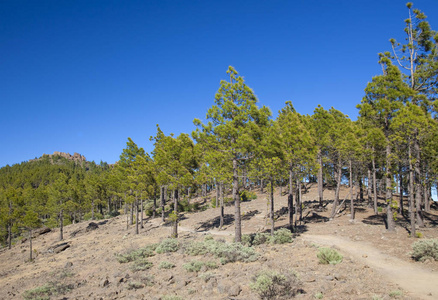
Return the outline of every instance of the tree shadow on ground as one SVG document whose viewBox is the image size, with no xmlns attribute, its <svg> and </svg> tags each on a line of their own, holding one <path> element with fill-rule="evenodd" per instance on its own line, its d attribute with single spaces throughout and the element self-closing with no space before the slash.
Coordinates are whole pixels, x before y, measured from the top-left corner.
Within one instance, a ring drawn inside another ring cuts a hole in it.
<svg viewBox="0 0 438 300">
<path fill-rule="evenodd" d="M 315 212 L 308 212 L 303 218 L 303 222 L 306 223 L 318 223 L 325 222 L 329 221 L 329 218 L 321 215 Z"/>
<path fill-rule="evenodd" d="M 245 215 L 243 215 L 241 219 L 244 220 L 249 220 L 254 216 L 257 214 L 261 214 L 260 213 L 258 210 L 255 210 L 245 213 Z"/>
<path fill-rule="evenodd" d="M 437 227 L 438 225 L 438 216 L 427 212 L 423 212 L 424 220 L 427 221 L 428 225 L 430 225 L 432 227 Z"/>
<path fill-rule="evenodd" d="M 385 220 L 386 215 L 382 214 L 377 214 L 379 215 L 372 215 L 368 217 L 363 219 L 362 222 L 368 225 L 377 225 L 382 226 L 382 225 L 386 226 L 386 218 Z"/>
<path fill-rule="evenodd" d="M 218 228 L 220 224 L 220 216 L 218 216 L 205 222 L 197 223 L 200 225 L 197 227 L 197 231 L 207 231 L 216 228 Z M 225 214 L 224 217 L 224 221 L 223 225 L 225 226 L 230 225 L 234 222 L 234 215 L 232 214 Z"/>
</svg>

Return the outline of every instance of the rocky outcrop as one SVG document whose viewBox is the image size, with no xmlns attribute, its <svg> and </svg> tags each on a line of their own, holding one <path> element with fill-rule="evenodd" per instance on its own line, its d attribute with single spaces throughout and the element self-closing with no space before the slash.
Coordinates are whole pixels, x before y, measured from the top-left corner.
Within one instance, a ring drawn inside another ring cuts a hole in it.
<svg viewBox="0 0 438 300">
<path fill-rule="evenodd" d="M 71 154 L 57 151 L 56 151 L 51 155 L 49 155 L 50 157 L 55 156 L 60 156 L 70 160 L 75 160 L 73 161 L 79 162 L 86 161 L 86 158 L 82 155 L 75 152 L 72 156 Z"/>
</svg>

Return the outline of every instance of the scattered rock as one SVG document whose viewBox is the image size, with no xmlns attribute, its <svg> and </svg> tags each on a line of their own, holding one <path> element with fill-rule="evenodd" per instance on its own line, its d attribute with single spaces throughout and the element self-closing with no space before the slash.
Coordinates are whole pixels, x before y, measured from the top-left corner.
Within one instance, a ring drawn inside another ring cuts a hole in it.
<svg viewBox="0 0 438 300">
<path fill-rule="evenodd" d="M 61 243 L 50 247 L 50 248 L 46 251 L 50 253 L 54 253 L 56 254 L 61 252 L 70 247 L 70 244 L 67 242 L 63 243 Z"/>
<path fill-rule="evenodd" d="M 108 279 L 104 279 L 106 280 L 102 280 L 100 283 L 100 286 L 103 287 L 107 287 L 110 283 Z"/>
<path fill-rule="evenodd" d="M 231 286 L 229 290 L 228 291 L 228 295 L 231 296 L 238 296 L 240 293 L 242 289 L 241 289 L 240 285 L 236 284 L 232 286 Z"/>
<path fill-rule="evenodd" d="M 64 267 L 65 268 L 71 268 L 73 265 L 73 263 L 71 262 L 67 262 Z"/>
</svg>

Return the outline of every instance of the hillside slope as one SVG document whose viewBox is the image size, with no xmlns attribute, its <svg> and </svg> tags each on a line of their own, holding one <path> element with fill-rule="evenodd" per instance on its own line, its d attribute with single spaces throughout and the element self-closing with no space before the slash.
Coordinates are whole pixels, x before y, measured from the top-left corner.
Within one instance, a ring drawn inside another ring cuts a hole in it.
<svg viewBox="0 0 438 300">
<path fill-rule="evenodd" d="M 436 262 L 422 263 L 413 262 L 409 255 L 412 243 L 418 239 L 409 239 L 401 219 L 395 233 L 387 233 L 384 228 L 383 217 L 375 217 L 365 205 L 357 204 L 356 222 L 350 222 L 348 215 L 341 211 L 340 216 L 331 221 L 327 219 L 330 203 L 323 209 L 312 208 L 316 193 L 313 186 L 304 196 L 306 208 L 303 213 L 304 220 L 292 243 L 277 245 L 264 244 L 254 247 L 259 256 L 256 261 L 221 264 L 219 259 L 209 254 L 202 256 L 190 256 L 184 250 L 192 241 L 203 241 L 208 236 L 212 236 L 215 241 L 224 240 L 232 242 L 234 230 L 232 206 L 226 207 L 226 226 L 221 232 L 215 228 L 219 211 L 212 208 L 199 212 L 182 214 L 179 230 L 180 251 L 169 253 L 157 254 L 147 259 L 153 265 L 144 271 L 133 271 L 133 263 L 119 263 L 116 254 L 123 254 L 161 241 L 170 235 L 171 228 L 158 219 L 148 220 L 138 236 L 133 225 L 126 229 L 126 217 L 122 215 L 112 219 L 97 222 L 98 229 L 87 231 L 88 222 L 70 225 L 65 228 L 65 241 L 70 247 L 58 253 L 49 250 L 57 244 L 58 232 L 50 232 L 34 239 L 33 247 L 37 256 L 33 263 L 25 262 L 29 255 L 27 242 L 15 245 L 11 250 L 2 250 L 0 254 L 1 269 L 0 274 L 0 299 L 13 299 L 26 295 L 25 291 L 49 285 L 57 294 L 50 299 L 159 299 L 171 295 L 181 297 L 176 299 L 257 299 L 258 295 L 250 287 L 253 277 L 264 270 L 276 271 L 282 274 L 295 273 L 300 278 L 296 288 L 301 291 L 297 298 L 310 299 L 321 296 L 326 299 L 387 299 L 394 297 L 400 299 L 436 299 L 438 292 L 435 286 L 438 279 Z M 264 232 L 267 228 L 267 194 L 259 194 L 256 200 L 242 203 L 243 233 Z M 345 257 L 339 265 L 320 265 L 317 258 L 318 246 L 334 246 Z M 192 261 L 215 263 L 217 267 L 209 270 L 204 266 L 199 272 L 188 272 L 183 265 Z M 421 230 L 426 238 L 438 237 L 436 214 L 432 214 L 427 228 Z M 286 206 L 286 197 L 276 194 L 275 208 L 279 211 Z M 286 215 L 279 214 L 276 227 L 286 226 Z M 414 273 L 426 276 L 422 282 L 409 280 Z M 160 264 L 164 261 L 176 266 L 170 269 L 159 269 Z M 333 198 L 333 191 L 325 190 L 325 199 Z M 348 194 L 344 190 L 341 196 Z M 396 271 L 399 277 L 393 276 Z"/>
</svg>

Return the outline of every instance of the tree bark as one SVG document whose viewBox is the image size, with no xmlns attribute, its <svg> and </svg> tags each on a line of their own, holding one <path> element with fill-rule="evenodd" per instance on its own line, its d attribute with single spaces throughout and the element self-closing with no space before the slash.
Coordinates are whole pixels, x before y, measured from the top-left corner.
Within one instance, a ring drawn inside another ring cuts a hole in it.
<svg viewBox="0 0 438 300">
<path fill-rule="evenodd" d="M 318 187 L 319 203 L 321 207 L 323 204 L 323 167 L 321 150 L 318 150 L 317 158 L 319 167 L 318 172 L 318 180 L 317 178 L 318 183 Z"/>
<path fill-rule="evenodd" d="M 391 163 L 390 159 L 391 155 L 391 150 L 390 145 L 388 140 L 387 139 L 386 152 L 386 198 L 387 220 L 387 230 L 391 232 L 396 230 L 395 229 L 395 225 L 393 213 L 392 208 L 392 180 Z"/>
<path fill-rule="evenodd" d="M 403 215 L 404 213 L 403 192 L 404 190 L 403 182 L 402 167 L 402 166 L 403 165 L 399 164 L 399 199 L 399 213 Z"/>
<path fill-rule="evenodd" d="M 372 160 L 373 178 L 372 182 L 373 184 L 373 193 L 374 207 L 374 211 L 375 215 L 378 215 L 378 211 L 377 192 L 377 187 L 376 172 L 375 161 L 374 156 Z"/>
<path fill-rule="evenodd" d="M 178 189 L 175 189 L 173 199 L 174 197 L 174 209 L 175 219 L 173 223 L 173 227 L 171 236 L 174 238 L 177 238 L 178 236 L 178 197 L 179 197 L 178 193 Z"/>
<path fill-rule="evenodd" d="M 160 196 L 160 202 L 161 212 L 162 222 L 165 222 L 165 213 L 164 209 L 165 203 L 165 187 L 163 186 L 161 186 L 160 191 L 161 195 Z"/>
<path fill-rule="evenodd" d="M 342 167 L 340 162 L 338 162 L 338 165 L 335 172 L 335 175 L 337 183 L 335 194 L 335 198 L 334 200 L 332 209 L 330 217 L 332 219 L 334 219 L 336 215 L 337 209 L 337 207 L 339 203 L 339 198 L 341 181 L 342 171 Z"/>
<path fill-rule="evenodd" d="M 416 218 L 417 224 L 420 228 L 424 227 L 424 223 L 421 205 L 422 204 L 421 189 L 422 185 L 421 184 L 421 179 L 420 158 L 421 160 L 420 153 L 420 148 L 419 143 L 416 138 L 414 141 L 414 147 L 416 156 L 416 160 L 414 166 L 415 176 L 414 178 L 415 182 L 415 186 L 414 186 L 416 193 L 415 192 L 416 214 Z"/>
<path fill-rule="evenodd" d="M 235 205 L 235 242 L 241 243 L 241 216 L 240 199 L 238 191 L 238 165 L 237 158 L 233 157 L 233 197 Z"/>
<path fill-rule="evenodd" d="M 288 208 L 289 226 L 291 231 L 294 232 L 293 216 L 294 212 L 293 207 L 293 177 L 292 164 L 289 168 L 289 187 L 288 204 Z"/>
<path fill-rule="evenodd" d="M 134 203 L 135 210 L 135 214 L 136 218 L 135 223 L 136 227 L 135 225 L 135 233 L 138 234 L 139 234 L 139 217 L 138 200 L 137 195 L 136 193 L 135 200 L 135 205 Z"/>
<path fill-rule="evenodd" d="M 350 199 L 350 219 L 352 222 L 355 218 L 354 204 L 353 185 L 353 173 L 352 166 L 352 162 L 350 159 L 349 164 L 349 176 L 350 194 L 351 194 Z"/>
<path fill-rule="evenodd" d="M 220 182 L 219 186 L 220 188 L 220 221 L 219 230 L 221 230 L 224 224 L 224 187 L 223 182 Z"/>
<path fill-rule="evenodd" d="M 370 166 L 368 163 L 367 178 L 368 182 L 367 183 L 367 191 L 368 203 L 368 207 L 372 207 L 372 202 L 373 204 L 372 198 L 371 187 L 372 183 L 371 174 Z"/>
<path fill-rule="evenodd" d="M 140 217 L 140 226 L 142 230 L 144 227 L 143 221 L 144 219 L 144 212 L 143 197 L 141 197 L 140 202 L 140 212 L 141 210 Z"/>
<path fill-rule="evenodd" d="M 271 201 L 270 202 L 270 214 L 271 230 L 271 234 L 273 237 L 275 228 L 274 219 L 274 181 L 272 177 L 271 176 L 270 183 L 271 183 L 270 194 Z"/>
<path fill-rule="evenodd" d="M 415 238 L 416 234 L 415 220 L 414 201 L 414 176 L 412 162 L 412 152 L 410 142 L 409 143 L 408 151 L 409 161 L 409 211 L 410 219 L 411 231 L 410 236 Z"/>
</svg>

